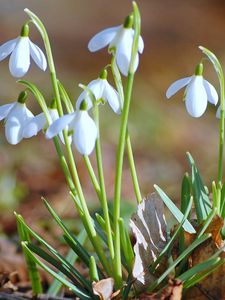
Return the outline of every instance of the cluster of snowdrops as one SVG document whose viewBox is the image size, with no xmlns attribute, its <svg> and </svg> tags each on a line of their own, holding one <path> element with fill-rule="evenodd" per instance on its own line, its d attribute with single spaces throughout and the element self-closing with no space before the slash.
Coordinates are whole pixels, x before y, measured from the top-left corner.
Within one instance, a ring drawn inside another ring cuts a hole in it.
<svg viewBox="0 0 225 300">
<path fill-rule="evenodd" d="M 26 87 L 19 95 L 17 101 L 0 106 L 0 120 L 5 120 L 5 133 L 7 141 L 11 144 L 16 145 L 24 138 L 30 138 L 43 131 L 47 139 L 53 139 L 68 186 L 82 222 L 96 254 L 90 257 L 91 278 L 99 281 L 98 264 L 100 263 L 108 277 L 114 279 L 117 290 L 123 286 L 124 274 L 123 259 L 127 272 L 144 284 L 141 278 L 146 268 L 140 260 L 138 247 L 146 241 L 140 238 L 141 234 L 138 227 L 133 223 L 134 232 L 137 240 L 136 248 L 132 246 L 127 228 L 120 214 L 122 172 L 125 147 L 128 155 L 133 186 L 137 202 L 143 209 L 145 203 L 141 194 L 133 156 L 132 147 L 128 127 L 128 120 L 134 76 L 139 64 L 139 55 L 144 51 L 144 43 L 140 33 L 140 15 L 137 5 L 133 1 L 133 11 L 125 20 L 123 24 L 103 30 L 95 35 L 88 43 L 88 48 L 92 53 L 108 46 L 108 52 L 111 56 L 111 63 L 102 68 L 99 77 L 86 85 L 80 84 L 82 91 L 74 106 L 64 87 L 57 76 L 48 35 L 44 25 L 34 13 L 27 9 L 24 10 L 30 18 L 23 26 L 19 37 L 9 41 L 0 46 L 0 61 L 9 56 L 9 70 L 13 77 L 22 78 L 28 72 L 31 58 L 42 71 L 49 69 L 53 93 L 52 100 L 48 102 L 38 88 L 31 82 L 19 78 L 18 82 Z M 99 106 L 108 103 L 114 113 L 120 115 L 120 129 L 118 145 L 116 156 L 116 164 L 114 188 L 113 217 L 110 217 L 104 181 L 104 176 L 101 152 L 99 117 Z M 168 99 L 185 86 L 184 101 L 188 113 L 193 117 L 200 117 L 206 110 L 208 102 L 214 105 L 218 104 L 219 97 L 213 85 L 203 78 L 203 64 L 203 58 L 195 69 L 194 75 L 177 80 L 168 89 L 166 93 Z M 83 157 L 96 193 L 99 198 L 103 214 L 97 215 L 98 227 L 94 222 L 89 212 L 79 179 L 74 157 L 71 148 L 72 143 Z M 220 136 L 218 170 L 218 194 L 220 196 L 223 164 L 224 126 L 224 84 L 222 68 L 214 54 L 204 47 L 199 47 L 213 65 L 218 75 L 221 89 L 221 101 L 216 114 L 220 121 Z M 182 214 L 161 190 L 157 189 L 159 194 L 184 229 L 192 233 L 197 233 L 187 219 L 188 214 L 191 209 L 192 196 L 188 194 L 187 212 Z M 46 267 L 32 255 L 32 251 L 45 259 L 49 257 L 29 243 L 29 239 L 21 239 L 29 244 L 23 244 L 27 260 L 32 256 L 32 261 L 38 263 L 64 284 L 71 288 L 71 284 Z M 198 199 L 194 198 L 199 224 L 208 217 L 211 211 L 211 205 L 208 198 L 207 207 L 198 205 L 200 196 L 206 192 L 200 183 L 197 188 L 201 190 Z M 73 267 L 69 264 L 70 271 L 75 273 L 83 284 L 72 286 L 72 290 L 83 299 L 92 299 L 92 296 L 86 295 L 86 289 L 91 293 L 89 285 Z M 29 25 L 34 24 L 42 36 L 46 54 L 35 44 L 29 39 Z M 26 102 L 29 98 L 29 91 L 34 95 L 42 110 L 36 117 L 26 106 Z M 45 242 L 28 227 L 21 218 L 17 216 L 21 226 L 46 246 Z M 97 177 L 88 156 L 94 151 L 96 152 L 97 170 Z M 88 255 L 82 247 L 73 245 L 85 262 Z M 47 203 L 46 205 L 50 212 L 64 231 L 65 227 Z M 107 79 L 109 69 L 115 84 L 110 84 Z M 106 254 L 102 246 L 102 239 L 106 244 L 109 253 Z M 65 264 L 68 263 L 60 256 L 56 257 Z M 99 225 L 103 234 L 96 234 Z M 166 270 L 162 276 L 161 281 L 168 275 Z M 54 255 L 56 253 L 51 247 L 47 246 Z M 78 283 L 73 277 L 69 277 L 73 282 Z M 154 255 L 155 264 L 159 259 Z M 59 265 L 60 272 L 64 266 Z M 67 156 L 63 154 L 66 148 Z M 155 288 L 154 281 L 151 288 Z M 38 286 L 36 293 L 40 291 Z M 201 242 L 200 238 L 196 244 Z M 63 269 L 67 275 L 68 271 Z"/>
</svg>

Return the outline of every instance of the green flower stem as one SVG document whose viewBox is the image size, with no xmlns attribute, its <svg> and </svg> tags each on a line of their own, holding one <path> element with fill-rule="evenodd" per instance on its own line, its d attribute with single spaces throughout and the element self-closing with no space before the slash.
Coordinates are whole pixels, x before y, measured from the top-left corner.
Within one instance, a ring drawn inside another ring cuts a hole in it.
<svg viewBox="0 0 225 300">
<path fill-rule="evenodd" d="M 102 161 L 101 144 L 100 139 L 99 112 L 98 106 L 96 106 L 95 109 L 95 119 L 96 125 L 98 129 L 98 137 L 96 141 L 96 158 L 98 171 L 99 177 L 100 187 L 101 191 L 101 195 L 100 200 L 101 198 L 101 204 L 103 212 L 105 223 L 106 233 L 108 244 L 111 259 L 113 260 L 114 256 L 114 247 L 113 243 L 111 226 L 110 222 L 108 205 L 104 179 L 104 175 Z"/>
<path fill-rule="evenodd" d="M 100 200 L 101 198 L 101 191 L 98 180 L 97 179 L 93 169 L 92 165 L 88 156 L 84 155 L 83 158 L 90 177 L 94 188 L 97 195 Z"/>
<path fill-rule="evenodd" d="M 219 154 L 218 173 L 218 183 L 221 182 L 222 182 L 223 166 L 223 159 L 224 153 L 223 155 L 224 149 L 224 129 L 225 105 L 225 96 L 224 81 L 224 77 L 222 72 L 222 76 L 220 78 L 220 99 L 221 103 L 220 105 L 221 109 L 220 116 L 220 124 L 219 143 Z"/>
<path fill-rule="evenodd" d="M 120 212 L 121 192 L 122 170 L 125 145 L 126 131 L 128 119 L 130 103 L 133 84 L 134 74 L 129 73 L 128 75 L 126 92 L 125 97 L 124 105 L 122 115 L 121 126 L 120 131 L 119 142 L 117 151 L 116 166 L 115 186 L 114 197 L 114 225 L 115 243 L 114 247 L 115 251 L 114 264 L 116 275 L 116 283 L 119 287 L 122 283 L 121 257 L 120 248 L 120 233 L 119 226 Z"/>
<path fill-rule="evenodd" d="M 127 129 L 126 142 L 126 146 L 129 164 L 132 179 L 135 195 L 138 203 L 142 202 L 142 198 L 139 185 L 138 178 L 135 165 L 134 159 L 131 142 L 128 130 Z M 122 80 L 121 76 L 115 61 L 115 56 L 113 56 L 111 62 L 111 68 L 114 80 L 117 90 L 119 94 L 120 103 L 121 107 L 123 107 L 124 99 L 124 94 Z"/>
<path fill-rule="evenodd" d="M 106 257 L 101 245 L 99 238 L 96 233 L 85 199 L 83 193 L 80 183 L 75 163 L 73 155 L 70 144 L 69 145 L 67 134 L 65 130 L 63 131 L 70 167 L 73 180 L 76 187 L 81 206 L 82 206 L 83 214 L 85 221 L 87 231 L 94 247 L 106 271 L 110 274 L 110 268 Z M 33 13 L 29 10 L 25 8 L 25 12 L 29 15 L 39 31 L 42 37 L 45 46 L 48 64 L 53 88 L 54 96 L 56 100 L 59 116 L 63 116 L 63 112 L 58 85 L 54 62 L 52 54 L 51 47 L 47 32 L 43 24 L 39 18 Z"/>
<path fill-rule="evenodd" d="M 134 18 L 134 24 L 135 28 L 134 33 L 134 40 L 132 48 L 132 53 L 129 71 L 126 86 L 125 93 L 123 110 L 122 111 L 120 132 L 117 152 L 116 163 L 115 189 L 114 194 L 114 232 L 115 236 L 114 245 L 115 255 L 113 263 L 114 267 L 115 277 L 115 282 L 118 287 L 122 287 L 122 279 L 121 256 L 120 233 L 119 223 L 120 217 L 121 188 L 122 173 L 125 144 L 127 128 L 129 111 L 131 99 L 132 90 L 134 78 L 134 63 L 138 50 L 138 41 L 140 34 L 140 16 L 138 8 L 135 2 L 133 2 Z"/>
<path fill-rule="evenodd" d="M 218 169 L 218 183 L 219 185 L 222 181 L 223 171 L 223 159 L 224 153 L 223 155 L 224 149 L 224 127 L 225 107 L 225 90 L 224 75 L 222 67 L 217 57 L 211 51 L 206 48 L 202 46 L 199 46 L 199 49 L 207 56 L 209 60 L 212 64 L 217 74 L 218 79 L 220 84 L 220 106 L 221 110 L 220 115 L 219 138 L 219 148 Z"/>
<path fill-rule="evenodd" d="M 67 134 L 64 129 L 63 135 L 64 133 L 65 145 L 67 150 L 69 163 L 70 163 L 72 177 L 75 184 L 80 202 L 82 208 L 83 218 L 85 220 L 84 224 L 86 224 L 86 229 L 90 239 L 91 239 L 94 248 L 103 266 L 108 274 L 111 275 L 111 270 L 108 262 L 104 252 L 99 238 L 94 227 L 93 222 L 88 209 L 82 189 L 78 175 L 78 174 L 72 151 L 71 146 L 68 140 Z"/>
<path fill-rule="evenodd" d="M 126 137 L 126 146 L 129 163 L 132 180 L 135 194 L 137 201 L 137 202 L 139 205 L 142 201 L 142 196 L 141 194 L 136 171 L 135 165 L 132 148 L 130 137 L 128 132 L 127 130 Z"/>
</svg>

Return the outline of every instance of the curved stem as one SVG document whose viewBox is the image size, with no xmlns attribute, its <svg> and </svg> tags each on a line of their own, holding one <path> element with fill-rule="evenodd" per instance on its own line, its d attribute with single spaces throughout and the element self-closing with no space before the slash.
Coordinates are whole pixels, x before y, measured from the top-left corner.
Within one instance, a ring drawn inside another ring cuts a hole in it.
<svg viewBox="0 0 225 300">
<path fill-rule="evenodd" d="M 217 74 L 218 80 L 219 78 L 220 88 L 220 106 L 221 110 L 220 115 L 219 138 L 219 147 L 218 168 L 218 183 L 219 185 L 222 181 L 223 171 L 223 159 L 224 153 L 223 155 L 224 147 L 224 131 L 225 103 L 225 94 L 224 79 L 224 75 L 222 67 L 218 59 L 215 55 L 215 54 L 206 48 L 202 46 L 199 46 L 199 49 L 207 56 L 209 60 L 212 64 Z"/>
<path fill-rule="evenodd" d="M 224 128 L 225 106 L 225 97 L 224 80 L 224 76 L 222 76 L 220 82 L 220 97 L 221 101 L 220 108 L 221 106 L 220 119 L 220 123 L 219 142 L 219 150 L 218 169 L 218 183 L 221 182 L 222 182 L 223 166 L 223 162 L 224 142 Z"/>
</svg>

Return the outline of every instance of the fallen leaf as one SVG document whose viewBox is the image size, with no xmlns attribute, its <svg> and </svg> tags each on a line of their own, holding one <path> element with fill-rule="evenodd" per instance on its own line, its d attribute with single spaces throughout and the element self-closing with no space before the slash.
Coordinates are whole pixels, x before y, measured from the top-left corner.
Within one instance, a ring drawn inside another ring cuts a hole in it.
<svg viewBox="0 0 225 300">
<path fill-rule="evenodd" d="M 168 286 L 164 288 L 161 292 L 148 295 L 143 295 L 138 299 L 141 300 L 181 300 L 182 298 L 182 294 L 183 286 L 181 281 L 179 280 L 173 279 L 169 279 L 168 284 Z"/>
<path fill-rule="evenodd" d="M 151 274 L 149 272 L 147 267 L 153 262 L 154 262 L 159 254 L 166 245 L 166 224 L 164 214 L 164 207 L 163 203 L 159 197 L 153 192 L 148 198 L 143 200 L 137 207 L 137 213 L 134 213 L 130 221 L 130 226 L 136 238 L 136 242 L 134 246 L 135 258 L 133 269 L 133 277 L 137 279 L 143 286 L 142 288 L 155 280 L 155 277 Z"/>
<path fill-rule="evenodd" d="M 101 300 L 110 300 L 113 294 L 114 280 L 113 278 L 106 278 L 108 279 L 103 279 L 97 282 L 93 282 L 92 285 L 94 294 L 100 297 Z"/>
<path fill-rule="evenodd" d="M 211 222 L 206 230 L 206 233 L 211 233 L 212 235 L 212 239 L 218 248 L 221 248 L 224 244 L 224 243 L 221 236 L 221 231 L 223 227 L 224 223 L 224 220 L 218 215 L 216 215 Z"/>
</svg>

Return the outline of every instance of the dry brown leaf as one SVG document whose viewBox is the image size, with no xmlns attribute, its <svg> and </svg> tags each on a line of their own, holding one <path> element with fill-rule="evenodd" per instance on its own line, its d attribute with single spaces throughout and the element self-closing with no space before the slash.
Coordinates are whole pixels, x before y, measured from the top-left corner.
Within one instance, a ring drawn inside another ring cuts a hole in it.
<svg viewBox="0 0 225 300">
<path fill-rule="evenodd" d="M 224 224 L 224 220 L 218 215 L 216 215 L 211 222 L 208 227 L 206 231 L 206 233 L 210 233 L 212 234 L 212 238 L 218 248 L 220 248 L 222 247 L 224 243 L 221 236 L 221 229 L 222 229 Z"/>
<path fill-rule="evenodd" d="M 182 298 L 182 294 L 183 286 L 181 281 L 179 280 L 174 279 L 169 279 L 168 286 L 162 290 L 162 292 L 149 295 L 142 295 L 140 298 L 140 300 L 181 300 Z"/>
<path fill-rule="evenodd" d="M 139 285 L 137 282 L 138 290 L 142 287 L 149 284 L 155 280 L 155 277 L 148 272 L 147 267 L 154 261 L 165 246 L 166 242 L 166 224 L 164 214 L 164 208 L 163 203 L 159 197 L 154 193 L 147 198 L 143 200 L 137 207 L 137 213 L 134 213 L 130 221 L 130 226 L 136 238 L 136 244 L 134 245 L 135 259 L 133 270 L 133 277 L 138 279 Z"/>
<path fill-rule="evenodd" d="M 101 300 L 109 300 L 111 299 L 113 294 L 114 280 L 113 278 L 106 278 L 108 279 L 103 279 L 97 282 L 93 282 L 92 285 L 94 294 L 100 297 Z"/>
<path fill-rule="evenodd" d="M 188 289 L 185 299 L 201 300 L 214 299 L 216 300 L 223 299 L 225 300 L 225 264 L 220 266 L 205 278 L 201 282 L 195 286 Z M 215 244 L 214 240 L 209 239 L 197 247 L 193 252 L 189 261 L 191 267 L 196 265 L 205 261 L 214 255 L 218 251 L 218 247 Z M 220 253 L 220 258 L 225 259 L 225 252 Z"/>
</svg>

